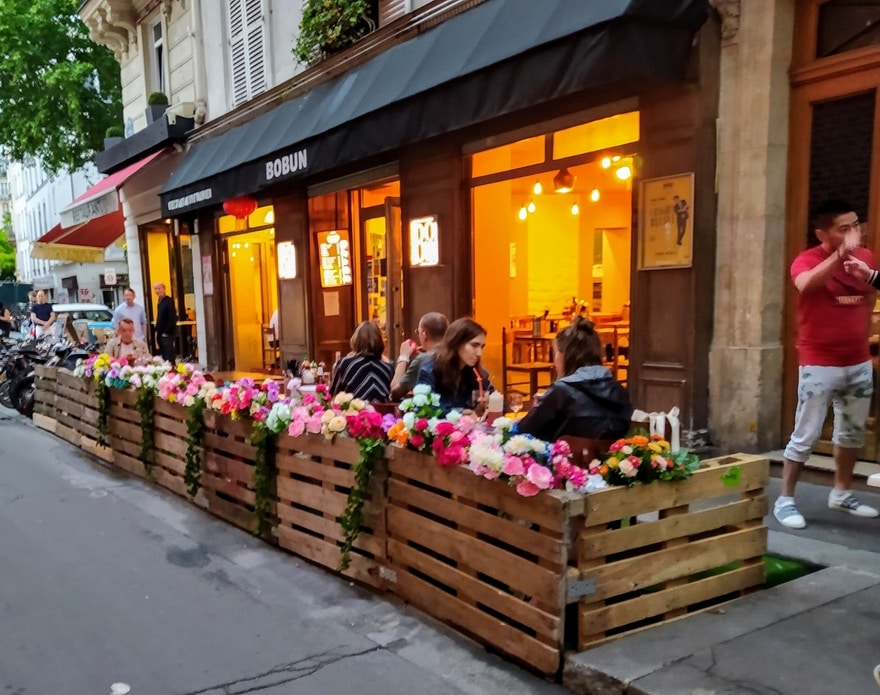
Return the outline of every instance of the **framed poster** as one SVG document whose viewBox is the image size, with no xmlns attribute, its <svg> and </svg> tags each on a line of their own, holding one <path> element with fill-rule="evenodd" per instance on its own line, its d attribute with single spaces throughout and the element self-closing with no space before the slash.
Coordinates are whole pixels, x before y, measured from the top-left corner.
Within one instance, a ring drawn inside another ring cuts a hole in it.
<svg viewBox="0 0 880 695">
<path fill-rule="evenodd" d="M 640 183 L 639 218 L 639 269 L 655 269 L 691 267 L 693 260 L 693 209 L 694 173 L 683 174 L 645 180 Z"/>
<path fill-rule="evenodd" d="M 211 255 L 206 256 L 202 256 L 202 276 L 203 292 L 205 296 L 212 296 L 214 292 L 213 283 L 212 260 Z"/>
</svg>

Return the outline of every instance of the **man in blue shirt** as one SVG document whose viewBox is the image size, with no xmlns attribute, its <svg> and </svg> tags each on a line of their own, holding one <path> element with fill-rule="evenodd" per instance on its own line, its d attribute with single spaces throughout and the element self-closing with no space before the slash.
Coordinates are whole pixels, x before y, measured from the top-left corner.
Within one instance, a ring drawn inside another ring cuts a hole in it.
<svg viewBox="0 0 880 695">
<path fill-rule="evenodd" d="M 146 341 L 146 332 L 147 320 L 144 308 L 140 305 L 134 302 L 135 296 L 134 290 L 130 287 L 126 287 L 124 291 L 124 302 L 117 306 L 113 313 L 112 324 L 114 329 L 118 329 L 119 323 L 123 318 L 128 318 L 133 322 L 135 331 L 134 338 L 142 341 Z"/>
</svg>

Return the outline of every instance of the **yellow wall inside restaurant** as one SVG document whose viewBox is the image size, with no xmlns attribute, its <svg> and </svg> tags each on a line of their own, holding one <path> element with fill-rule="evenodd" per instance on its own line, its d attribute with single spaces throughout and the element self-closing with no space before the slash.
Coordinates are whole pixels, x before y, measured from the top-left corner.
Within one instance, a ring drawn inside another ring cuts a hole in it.
<svg viewBox="0 0 880 695">
<path fill-rule="evenodd" d="M 164 283 L 168 294 L 173 296 L 174 289 L 171 282 L 170 254 L 168 234 L 164 231 L 148 231 L 146 235 L 149 272 L 149 290 L 152 306 L 152 314 L 155 319 L 157 308 L 157 299 L 152 286 L 158 282 Z"/>
<path fill-rule="evenodd" d="M 630 301 L 631 251 L 631 233 L 629 227 L 603 230 L 603 293 L 601 307 L 602 313 L 614 313 L 621 312 L 623 305 Z"/>
<path fill-rule="evenodd" d="M 540 315 L 546 311 L 550 314 L 559 315 L 570 304 L 572 296 L 580 291 L 582 276 L 590 274 L 590 264 L 583 258 L 581 224 L 580 215 L 571 214 L 571 207 L 578 197 L 570 194 L 560 195 L 544 195 L 537 198 L 535 211 L 523 224 L 528 226 L 528 308 L 525 314 Z"/>
</svg>

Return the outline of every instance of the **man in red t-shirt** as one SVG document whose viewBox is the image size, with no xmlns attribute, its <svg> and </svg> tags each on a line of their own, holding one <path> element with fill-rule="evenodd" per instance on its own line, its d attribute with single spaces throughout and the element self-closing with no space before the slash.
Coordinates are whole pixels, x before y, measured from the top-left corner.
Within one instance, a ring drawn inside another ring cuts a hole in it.
<svg viewBox="0 0 880 695">
<path fill-rule="evenodd" d="M 802 529 L 807 524 L 794 503 L 794 491 L 800 472 L 821 432 L 830 404 L 834 405 L 834 460 L 836 469 L 834 486 L 829 495 L 828 507 L 862 517 L 878 517 L 878 511 L 862 503 L 850 490 L 853 469 L 859 449 L 863 446 L 865 423 L 869 413 L 873 386 L 873 369 L 868 346 L 869 322 L 875 299 L 874 289 L 855 274 L 848 273 L 844 265 L 848 259 L 857 259 L 875 268 L 874 254 L 861 246 L 860 224 L 851 204 L 841 201 L 827 201 L 817 211 L 815 232 L 820 244 L 800 253 L 791 264 L 791 277 L 799 294 L 797 307 L 799 372 L 798 399 L 794 429 L 785 449 L 781 495 L 774 504 L 774 516 L 784 527 Z"/>
</svg>

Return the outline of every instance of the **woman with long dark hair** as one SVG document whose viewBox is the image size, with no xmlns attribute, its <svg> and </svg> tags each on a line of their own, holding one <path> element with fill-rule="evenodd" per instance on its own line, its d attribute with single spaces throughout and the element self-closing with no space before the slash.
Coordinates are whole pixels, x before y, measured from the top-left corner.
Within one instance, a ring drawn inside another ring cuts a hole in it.
<svg viewBox="0 0 880 695">
<path fill-rule="evenodd" d="M 384 401 L 388 398 L 393 370 L 391 364 L 383 358 L 384 343 L 380 330 L 374 321 L 365 321 L 357 326 L 350 340 L 352 352 L 340 360 L 335 369 L 330 389 L 332 396 L 341 392 L 352 393 L 355 397 L 369 402 Z"/>
<path fill-rule="evenodd" d="M 565 435 L 591 439 L 615 439 L 625 436 L 629 430 L 632 408 L 627 391 L 615 380 L 609 370 L 602 365 L 602 343 L 591 321 L 579 317 L 570 325 L 558 332 L 556 339 L 554 362 L 558 378 L 536 405 L 517 425 L 517 432 L 531 434 L 540 439 L 553 441 Z"/>
<path fill-rule="evenodd" d="M 486 330 L 471 318 L 461 318 L 451 323 L 433 357 L 424 364 L 419 372 L 417 384 L 428 384 L 440 397 L 440 406 L 445 413 L 454 409 L 472 409 L 481 415 L 487 404 L 487 396 L 493 389 L 490 382 L 488 373 L 480 365 L 481 354 L 486 344 Z"/>
</svg>

